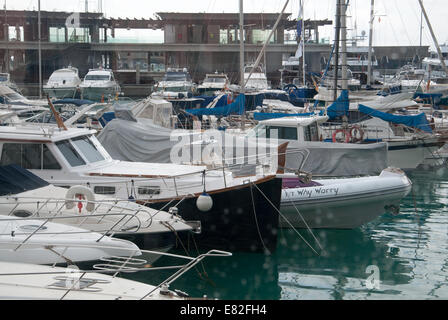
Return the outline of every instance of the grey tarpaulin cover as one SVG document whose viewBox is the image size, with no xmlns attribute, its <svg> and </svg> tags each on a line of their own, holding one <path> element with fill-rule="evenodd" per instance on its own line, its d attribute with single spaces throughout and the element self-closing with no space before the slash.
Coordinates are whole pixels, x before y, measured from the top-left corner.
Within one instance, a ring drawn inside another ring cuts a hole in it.
<svg viewBox="0 0 448 320">
<path fill-rule="evenodd" d="M 148 119 L 140 119 L 136 122 L 118 119 L 113 119 L 103 128 L 98 136 L 99 141 L 109 153 L 113 159 L 126 161 L 141 162 L 166 163 L 170 163 L 170 151 L 177 141 L 170 141 L 170 134 L 172 130 L 170 129 L 152 125 L 152 120 Z"/>
<path fill-rule="evenodd" d="M 288 145 L 286 163 L 286 168 L 296 169 L 303 165 L 302 170 L 311 173 L 316 176 L 326 176 L 337 177 L 366 175 L 378 175 L 387 165 L 387 143 L 361 144 L 348 144 L 325 142 L 308 142 L 302 143 L 292 142 Z M 304 158 L 306 160 L 303 164 Z"/>
<path fill-rule="evenodd" d="M 378 175 L 387 165 L 387 143 L 361 144 L 348 144 L 324 142 L 313 142 L 299 143 L 293 140 L 289 145 L 287 150 L 286 167 L 292 169 L 301 169 L 316 176 L 329 176 L 336 177 L 366 175 Z M 170 155 L 172 148 L 181 144 L 180 138 L 172 141 L 170 137 L 174 130 L 154 125 L 152 120 L 139 118 L 136 122 L 117 119 L 112 120 L 99 134 L 98 139 L 114 159 L 121 160 L 139 162 L 172 163 Z M 257 149 L 254 142 L 240 137 L 237 144 L 235 139 L 225 142 L 229 135 L 222 138 L 224 148 L 233 143 L 232 152 L 221 152 L 229 165 L 229 158 L 237 157 L 242 154 L 244 158 L 244 163 L 248 163 L 249 155 L 254 155 Z M 257 163 L 265 163 L 277 157 L 277 145 L 266 144 L 265 155 L 257 158 Z M 214 145 L 213 138 L 203 137 L 199 144 L 201 149 Z M 190 158 L 178 163 L 187 163 L 192 160 L 194 153 L 189 151 Z M 188 147 L 182 147 L 182 152 L 188 148 L 192 151 L 192 145 L 188 143 Z M 236 151 L 237 147 L 245 149 L 243 153 Z M 218 165 L 222 160 L 219 154 L 216 161 Z M 242 162 L 232 161 L 231 164 L 237 164 Z M 245 140 L 245 144 L 241 144 L 241 139 Z"/>
</svg>

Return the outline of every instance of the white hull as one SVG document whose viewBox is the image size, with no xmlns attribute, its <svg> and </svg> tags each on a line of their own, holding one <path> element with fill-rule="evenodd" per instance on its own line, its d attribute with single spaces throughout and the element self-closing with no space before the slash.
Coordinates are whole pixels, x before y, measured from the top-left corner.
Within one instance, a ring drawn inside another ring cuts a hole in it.
<svg viewBox="0 0 448 320">
<path fill-rule="evenodd" d="M 39 264 L 69 263 L 76 262 L 94 261 L 105 257 L 122 256 L 126 257 L 142 255 L 137 246 L 131 242 L 102 236 L 102 234 L 91 232 L 87 230 L 71 226 L 48 222 L 45 220 L 32 220 L 1 216 L 0 219 L 0 261 Z"/>
<path fill-rule="evenodd" d="M 317 180 L 322 186 L 283 189 L 282 194 L 281 211 L 285 219 L 280 218 L 280 226 L 284 228 L 292 227 L 296 228 L 320 228 L 343 229 L 353 229 L 373 220 L 385 212 L 388 205 L 398 208 L 401 199 L 409 193 L 412 183 L 400 170 L 395 173 L 386 168 L 380 176 L 348 179 Z"/>
<path fill-rule="evenodd" d="M 0 300 L 58 300 L 62 299 L 67 300 L 138 300 L 143 298 L 152 300 L 179 299 L 181 298 L 175 294 L 167 295 L 160 294 L 160 290 L 151 285 L 145 284 L 139 282 L 97 273 L 91 273 L 85 274 L 74 269 L 63 268 L 26 264 L 8 263 L 0 262 Z M 145 296 L 154 290 L 150 296 Z M 75 287 L 79 284 L 78 288 Z"/>
</svg>

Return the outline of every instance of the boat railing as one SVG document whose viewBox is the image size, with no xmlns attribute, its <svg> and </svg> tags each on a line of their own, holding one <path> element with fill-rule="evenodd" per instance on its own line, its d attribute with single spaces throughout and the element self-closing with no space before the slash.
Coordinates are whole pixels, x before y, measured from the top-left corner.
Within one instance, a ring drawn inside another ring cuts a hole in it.
<svg viewBox="0 0 448 320">
<path fill-rule="evenodd" d="M 134 206 L 129 206 L 129 200 L 118 200 L 100 201 L 80 199 L 55 199 L 51 198 L 45 199 L 39 199 L 28 197 L 22 197 L 9 196 L 0 198 L 0 207 L 6 209 L 7 207 L 9 212 L 3 214 L 8 216 L 41 218 L 46 219 L 71 219 L 75 218 L 80 220 L 77 226 L 81 228 L 88 223 L 92 224 L 92 220 L 98 226 L 103 223 L 113 226 L 105 229 L 96 229 L 96 231 L 112 233 L 115 232 L 122 232 L 131 230 L 136 231 L 149 228 L 152 225 L 154 216 L 159 212 L 152 214 L 147 207 L 138 205 Z M 73 210 L 77 209 L 80 213 L 76 215 Z"/>
<path fill-rule="evenodd" d="M 357 127 L 361 129 L 364 135 L 363 139 L 367 140 L 371 140 L 379 142 L 385 139 L 390 140 L 399 136 L 404 137 L 404 132 L 403 134 L 399 134 L 398 130 L 391 132 L 395 129 L 389 126 L 373 125 L 358 125 L 354 124 L 350 125 L 345 129 L 349 131 L 353 128 Z M 344 129 L 342 125 L 338 124 L 337 125 L 321 126 L 321 129 L 325 132 L 327 132 L 326 137 L 333 137 L 334 133 L 338 130 Z M 396 125 L 402 129 L 407 126 L 400 125 Z M 391 134 L 394 133 L 394 135 Z"/>
</svg>

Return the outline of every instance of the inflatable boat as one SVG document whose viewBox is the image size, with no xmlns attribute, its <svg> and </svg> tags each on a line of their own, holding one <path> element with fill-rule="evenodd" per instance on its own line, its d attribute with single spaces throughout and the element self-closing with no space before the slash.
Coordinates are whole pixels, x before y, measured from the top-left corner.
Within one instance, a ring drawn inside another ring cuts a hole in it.
<svg viewBox="0 0 448 320">
<path fill-rule="evenodd" d="M 386 212 L 398 213 L 400 201 L 409 193 L 413 185 L 402 170 L 394 168 L 388 168 L 383 170 L 379 176 L 374 176 L 355 178 L 347 178 L 316 180 L 305 182 L 301 178 L 282 175 L 282 187 L 280 226 L 284 228 L 308 228 L 353 229 L 373 220 Z"/>
</svg>

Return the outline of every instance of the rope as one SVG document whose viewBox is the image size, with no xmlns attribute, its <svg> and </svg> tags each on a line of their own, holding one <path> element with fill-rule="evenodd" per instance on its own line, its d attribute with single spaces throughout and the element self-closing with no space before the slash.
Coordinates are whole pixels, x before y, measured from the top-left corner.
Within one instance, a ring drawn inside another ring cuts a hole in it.
<svg viewBox="0 0 448 320">
<path fill-rule="evenodd" d="M 257 218 L 255 205 L 254 200 L 253 192 L 252 188 L 253 190 L 252 184 L 250 187 L 251 197 L 253 209 L 254 217 L 258 234 L 261 242 L 266 252 L 268 252 L 268 254 L 271 254 L 270 250 L 267 248 L 265 244 L 261 235 L 261 233 L 259 227 Z"/>
<path fill-rule="evenodd" d="M 317 238 L 314 234 L 311 229 L 308 225 L 306 221 L 303 217 L 298 209 L 295 204 L 294 201 L 291 201 L 291 202 L 296 210 L 300 217 L 304 223 L 309 232 L 312 236 L 322 251 L 323 249 L 323 248 Z"/>
<path fill-rule="evenodd" d="M 310 249 L 318 255 L 320 254 L 306 241 L 306 240 L 298 231 L 280 211 L 275 206 L 265 194 L 259 189 L 257 185 L 252 182 L 251 182 L 265 198 L 270 204 L 278 213 L 290 226 L 301 239 L 308 245 Z"/>
</svg>

